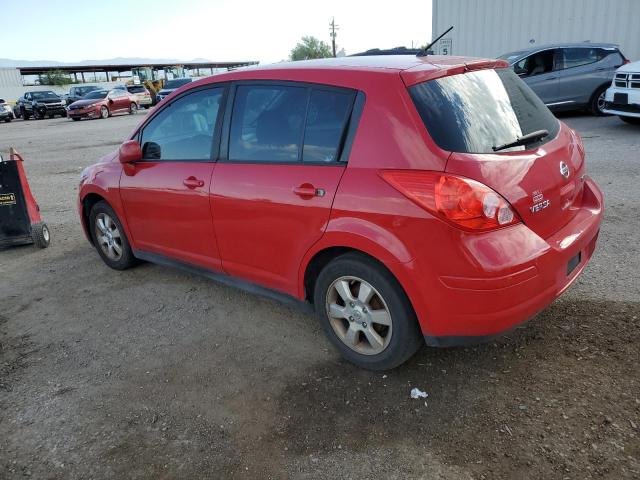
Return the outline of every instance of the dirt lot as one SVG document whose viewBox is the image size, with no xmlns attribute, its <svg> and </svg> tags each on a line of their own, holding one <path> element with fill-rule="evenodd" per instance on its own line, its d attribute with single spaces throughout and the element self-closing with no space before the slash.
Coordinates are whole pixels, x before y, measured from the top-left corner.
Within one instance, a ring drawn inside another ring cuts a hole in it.
<svg viewBox="0 0 640 480">
<path fill-rule="evenodd" d="M 640 478 L 640 281 L 640 220 L 640 130 L 613 118 L 570 116 L 562 118 L 584 136 L 590 173 L 606 191 L 607 211 L 596 255 L 577 283 L 560 299 L 524 327 L 494 343 L 473 348 L 440 350 L 424 348 L 410 363 L 386 374 L 362 371 L 341 361 L 312 317 L 275 302 L 250 295 L 189 274 L 149 264 L 122 273 L 108 269 L 82 236 L 74 205 L 80 170 L 117 146 L 143 115 L 75 123 L 61 119 L 0 124 L 0 151 L 14 144 L 25 156 L 30 181 L 53 235 L 51 248 L 39 251 L 29 246 L 0 252 L 0 478 L 76 479 L 137 478 L 147 479 L 236 478 L 357 479 Z M 426 402 L 408 397 L 414 385 L 429 393 Z"/>
</svg>

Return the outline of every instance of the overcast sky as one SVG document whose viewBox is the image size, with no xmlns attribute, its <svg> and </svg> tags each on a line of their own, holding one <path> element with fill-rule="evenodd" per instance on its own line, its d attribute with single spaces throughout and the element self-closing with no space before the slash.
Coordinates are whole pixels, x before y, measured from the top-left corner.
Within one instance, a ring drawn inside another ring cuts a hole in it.
<svg viewBox="0 0 640 480">
<path fill-rule="evenodd" d="M 201 58 L 223 61 L 240 60 L 258 60 L 265 63 L 283 60 L 303 35 L 315 36 L 329 43 L 329 23 L 333 15 L 339 27 L 337 45 L 349 54 L 376 47 L 385 48 L 423 44 L 431 39 L 431 0 L 377 1 L 322 0 L 311 2 L 288 0 L 263 1 L 195 0 L 110 0 L 106 2 L 61 0 L 0 0 L 2 23 L 0 30 L 0 58 L 27 60 L 50 60 L 70 62 L 83 60 L 124 57 L 176 58 L 186 60 Z"/>
</svg>

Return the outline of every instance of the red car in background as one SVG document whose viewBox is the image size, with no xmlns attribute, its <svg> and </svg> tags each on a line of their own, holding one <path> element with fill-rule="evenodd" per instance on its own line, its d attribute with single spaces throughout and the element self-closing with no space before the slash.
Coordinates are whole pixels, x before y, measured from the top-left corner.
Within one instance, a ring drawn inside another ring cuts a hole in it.
<svg viewBox="0 0 640 480">
<path fill-rule="evenodd" d="M 312 304 L 329 338 L 347 360 L 368 369 L 391 369 L 408 359 L 421 345 L 448 346 L 478 342 L 511 329 L 546 307 L 573 283 L 594 253 L 603 212 L 603 193 L 585 172 L 584 147 L 579 135 L 557 119 L 505 62 L 457 57 L 367 56 L 291 63 L 225 73 L 194 82 L 169 95 L 119 149 L 83 171 L 79 192 L 79 215 L 86 234 L 107 266 L 124 270 L 141 259 L 180 267 L 271 296 L 292 298 Z"/>
<path fill-rule="evenodd" d="M 136 96 L 125 90 L 116 89 L 110 90 L 95 90 L 87 94 L 80 100 L 74 102 L 67 107 L 67 116 L 73 120 L 77 121 L 83 118 L 107 118 L 112 115 L 118 113 L 124 113 L 135 114 L 138 109 L 138 101 Z"/>
</svg>

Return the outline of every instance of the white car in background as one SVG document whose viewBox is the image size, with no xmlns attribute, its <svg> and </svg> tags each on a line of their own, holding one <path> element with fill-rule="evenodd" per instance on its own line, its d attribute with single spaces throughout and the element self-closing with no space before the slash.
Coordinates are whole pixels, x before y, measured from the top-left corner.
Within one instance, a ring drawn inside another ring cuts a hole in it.
<svg viewBox="0 0 640 480">
<path fill-rule="evenodd" d="M 618 115 L 620 119 L 628 123 L 640 125 L 640 61 L 628 63 L 617 69 L 611 86 L 606 92 L 605 97 L 605 105 L 602 112 L 611 114 Z"/>
</svg>

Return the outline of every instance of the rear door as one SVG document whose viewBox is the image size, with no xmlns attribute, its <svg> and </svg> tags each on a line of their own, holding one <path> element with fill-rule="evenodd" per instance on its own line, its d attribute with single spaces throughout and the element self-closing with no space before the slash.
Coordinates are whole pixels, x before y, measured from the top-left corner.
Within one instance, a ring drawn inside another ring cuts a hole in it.
<svg viewBox="0 0 640 480">
<path fill-rule="evenodd" d="M 216 133 L 220 129 L 219 110 L 223 103 L 224 87 L 211 87 L 188 92 L 166 105 L 144 126 L 139 134 L 139 139 L 143 152 L 143 161 L 124 167 L 120 182 L 120 191 L 128 224 L 137 248 L 207 268 L 220 270 L 221 266 L 217 244 L 213 229 L 209 197 Z"/>
<path fill-rule="evenodd" d="M 569 104 L 585 105 L 589 102 L 594 92 L 600 87 L 612 81 L 616 66 L 622 63 L 616 61 L 617 57 L 615 49 L 606 50 L 602 48 L 584 47 L 560 48 L 561 68 L 559 72 L 559 81 L 558 85 L 559 101 Z"/>
<path fill-rule="evenodd" d="M 301 259 L 310 247 L 321 238 L 327 224 L 334 195 L 346 165 L 341 152 L 355 97 L 354 91 L 297 83 L 241 82 L 234 86 L 228 104 L 220 158 L 215 169 L 211 191 L 214 222 L 224 270 L 228 273 L 291 294 L 296 293 L 297 278 Z"/>
</svg>

